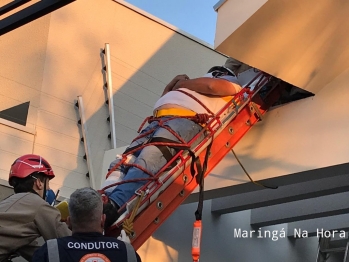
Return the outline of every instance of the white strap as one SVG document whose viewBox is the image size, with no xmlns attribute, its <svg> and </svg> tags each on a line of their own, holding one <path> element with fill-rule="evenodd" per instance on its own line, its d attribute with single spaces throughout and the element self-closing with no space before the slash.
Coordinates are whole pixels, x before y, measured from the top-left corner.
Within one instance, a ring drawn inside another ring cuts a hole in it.
<svg viewBox="0 0 349 262">
<path fill-rule="evenodd" d="M 127 255 L 127 261 L 130 262 L 137 262 L 137 259 L 135 251 L 132 245 L 126 242 L 124 242 L 126 247 Z"/>
<path fill-rule="evenodd" d="M 58 246 L 57 241 L 57 239 L 51 239 L 47 241 L 48 257 L 48 261 L 51 262 L 60 262 Z"/>
</svg>

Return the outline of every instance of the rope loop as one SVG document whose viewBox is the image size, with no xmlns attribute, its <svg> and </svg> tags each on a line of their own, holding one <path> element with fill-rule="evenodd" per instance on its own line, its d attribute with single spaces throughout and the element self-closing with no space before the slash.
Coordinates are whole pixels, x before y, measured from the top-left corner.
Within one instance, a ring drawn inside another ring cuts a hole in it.
<svg viewBox="0 0 349 262">
<path fill-rule="evenodd" d="M 128 236 L 129 236 L 134 232 L 133 227 L 133 221 L 136 215 L 140 205 L 142 199 L 143 199 L 145 193 L 143 190 L 139 196 L 138 194 L 138 199 L 136 205 L 133 209 L 131 214 L 129 218 L 125 220 L 123 224 L 123 228 Z"/>
</svg>

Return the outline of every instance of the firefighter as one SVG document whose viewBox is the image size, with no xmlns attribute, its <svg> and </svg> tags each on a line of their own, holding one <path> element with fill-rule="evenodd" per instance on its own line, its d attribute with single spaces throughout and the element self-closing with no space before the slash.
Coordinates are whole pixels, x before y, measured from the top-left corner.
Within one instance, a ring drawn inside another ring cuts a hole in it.
<svg viewBox="0 0 349 262">
<path fill-rule="evenodd" d="M 0 262 L 5 261 L 15 255 L 19 255 L 30 261 L 35 250 L 39 247 L 37 238 L 42 237 L 45 241 L 49 239 L 71 235 L 71 232 L 66 223 L 61 222 L 61 216 L 59 211 L 45 201 L 46 192 L 49 188 L 49 181 L 55 176 L 50 164 L 42 156 L 31 154 L 21 156 L 15 160 L 11 167 L 8 182 L 14 189 L 15 194 L 12 195 L 0 202 Z"/>
</svg>

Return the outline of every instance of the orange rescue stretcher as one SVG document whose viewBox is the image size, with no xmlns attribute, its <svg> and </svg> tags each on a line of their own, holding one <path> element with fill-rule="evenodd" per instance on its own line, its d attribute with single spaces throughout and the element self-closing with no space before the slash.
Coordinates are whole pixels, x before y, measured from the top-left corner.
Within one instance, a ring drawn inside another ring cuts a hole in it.
<svg viewBox="0 0 349 262">
<path fill-rule="evenodd" d="M 193 138 L 188 144 L 190 146 L 204 133 L 204 138 L 196 147 L 190 149 L 191 153 L 187 150 L 179 150 L 177 154 L 164 166 L 160 169 L 158 173 L 150 177 L 148 182 L 137 191 L 133 197 L 123 206 L 119 210 L 126 210 L 120 217 L 105 233 L 109 236 L 118 237 L 122 228 L 129 234 L 133 247 L 137 250 L 195 189 L 199 182 L 191 164 L 193 160 L 193 154 L 202 162 L 207 158 L 207 167 L 203 175 L 206 177 L 211 171 L 235 145 L 254 124 L 259 121 L 268 108 L 278 99 L 281 91 L 277 89 L 279 81 L 266 73 L 260 72 L 215 115 L 208 120 L 202 131 Z M 110 187 L 123 183 L 132 182 L 126 180 L 106 187 L 101 190 L 102 191 Z M 107 176 L 114 170 L 124 162 L 122 161 L 108 172 Z M 256 83 L 252 91 L 249 86 L 252 83 Z M 126 155 L 133 152 L 129 152 L 123 155 L 123 160 L 126 160 Z M 127 166 L 136 166 L 133 164 L 124 164 Z M 206 152 L 208 147 L 210 152 Z"/>
</svg>

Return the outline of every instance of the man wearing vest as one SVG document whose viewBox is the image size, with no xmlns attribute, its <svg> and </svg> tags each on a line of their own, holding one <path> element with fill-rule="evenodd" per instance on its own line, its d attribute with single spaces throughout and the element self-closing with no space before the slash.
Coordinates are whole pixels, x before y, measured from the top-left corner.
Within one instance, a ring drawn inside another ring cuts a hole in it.
<svg viewBox="0 0 349 262">
<path fill-rule="evenodd" d="M 89 261 L 108 262 L 141 262 L 140 258 L 129 242 L 129 240 L 123 231 L 123 239 L 103 236 L 105 217 L 103 213 L 103 204 L 100 194 L 96 191 L 90 188 L 83 188 L 75 191 L 71 196 L 69 200 L 69 216 L 66 221 L 72 227 L 72 236 L 50 240 L 34 253 L 32 261 L 41 262 L 85 262 Z"/>
<path fill-rule="evenodd" d="M 188 142 L 204 128 L 198 122 L 192 121 L 194 116 L 203 115 L 214 115 L 237 93 L 241 90 L 243 85 L 248 83 L 242 83 L 239 79 L 239 75 L 243 72 L 252 68 L 232 58 L 228 58 L 223 66 L 214 66 L 202 77 L 191 79 L 186 75 L 178 75 L 166 86 L 160 98 L 154 105 L 153 120 L 141 133 L 139 137 L 134 140 L 125 152 L 126 153 L 146 143 L 157 142 Z M 114 188 L 104 191 L 108 198 L 108 202 L 104 204 L 104 212 L 107 216 L 106 221 L 106 227 L 110 226 L 119 218 L 118 209 L 128 201 L 142 185 L 148 182 L 149 175 L 143 171 L 146 170 L 151 174 L 155 174 L 177 153 L 176 149 L 169 146 L 155 146 L 150 144 L 142 148 L 127 156 L 128 163 L 132 163 L 144 169 L 132 166 L 128 170 L 122 165 L 119 170 L 113 171 L 121 173 L 114 177 L 123 177 L 123 180 L 131 180 L 134 182 L 123 183 Z M 110 166 L 114 166 L 121 160 L 117 158 Z M 108 179 L 103 186 L 112 184 Z"/>
</svg>

